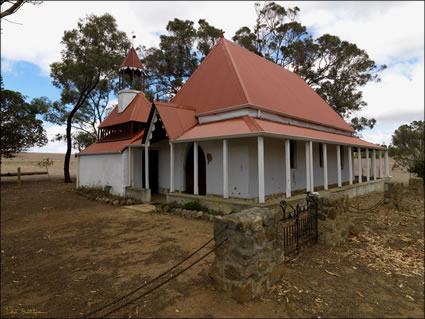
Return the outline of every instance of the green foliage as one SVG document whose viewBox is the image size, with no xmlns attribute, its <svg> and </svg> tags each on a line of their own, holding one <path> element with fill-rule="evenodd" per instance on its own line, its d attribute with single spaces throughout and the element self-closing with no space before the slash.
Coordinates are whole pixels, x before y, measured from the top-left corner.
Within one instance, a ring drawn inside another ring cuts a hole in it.
<svg viewBox="0 0 425 319">
<path fill-rule="evenodd" d="M 45 167 L 47 169 L 54 164 L 53 160 L 50 160 L 50 158 L 46 158 L 42 160 L 37 163 L 37 165 L 41 167 Z"/>
<path fill-rule="evenodd" d="M 252 32 L 248 27 L 244 26 L 238 30 L 233 38 L 235 42 L 251 51 L 264 57 L 283 67 L 296 72 L 342 117 L 347 119 L 367 105 L 359 88 L 364 86 L 371 81 L 379 81 L 378 72 L 386 68 L 385 65 L 378 66 L 371 60 L 366 52 L 354 44 L 340 39 L 336 36 L 326 34 L 314 39 L 307 33 L 306 28 L 296 21 L 300 9 L 296 7 L 287 9 L 273 2 L 266 2 L 262 5 L 256 2 L 255 7 L 257 15 L 257 20 Z M 366 127 L 372 128 L 377 120 L 362 118 L 353 118 L 351 125 L 356 131 L 360 131 Z"/>
<path fill-rule="evenodd" d="M 409 172 L 414 174 L 419 177 L 424 178 L 425 178 L 425 163 L 424 158 L 420 158 L 420 159 L 413 160 L 411 164 L 409 165 L 408 170 Z"/>
<path fill-rule="evenodd" d="M 197 33 L 197 37 L 198 43 L 197 47 L 202 55 L 201 61 L 208 55 L 212 48 L 213 48 L 220 38 L 223 31 L 212 26 L 204 19 L 200 19 L 198 22 L 199 26 Z"/>
<path fill-rule="evenodd" d="M 183 207 L 184 209 L 198 211 L 202 210 L 202 208 L 200 202 L 197 200 L 196 200 L 184 204 Z"/>
<path fill-rule="evenodd" d="M 25 151 L 29 148 L 35 146 L 42 147 L 48 143 L 42 120 L 36 118 L 48 110 L 40 105 L 34 100 L 29 103 L 25 101 L 25 96 L 18 92 L 4 89 L 2 78 L 0 77 L 1 88 L 0 103 L 0 114 L 1 122 L 0 127 L 1 131 L 0 136 L 0 156 L 8 158 L 14 157 L 16 153 Z"/>
<path fill-rule="evenodd" d="M 160 41 L 159 48 L 152 47 L 148 49 L 142 46 L 140 48 L 142 56 L 142 61 L 147 71 L 145 85 L 148 92 L 156 97 L 168 100 L 177 93 L 185 81 L 193 72 L 198 67 L 199 63 L 209 52 L 221 36 L 221 30 L 211 26 L 208 22 L 203 19 L 198 21 L 199 27 L 197 31 L 192 20 L 180 20 L 176 18 L 168 23 L 166 29 L 169 35 L 160 35 Z"/>
<path fill-rule="evenodd" d="M 48 173 L 48 168 L 54 164 L 53 160 L 50 160 L 50 158 L 46 158 L 42 160 L 37 163 L 38 166 L 46 168 L 46 169 Z"/>
<path fill-rule="evenodd" d="M 74 127 L 96 136 L 95 131 L 90 131 L 90 127 L 95 128 L 101 118 L 99 111 L 106 108 L 109 94 L 112 90 L 116 90 L 116 80 L 118 76 L 118 69 L 130 46 L 130 42 L 124 32 L 118 30 L 115 19 L 108 13 L 100 16 L 90 15 L 78 20 L 77 28 L 64 32 L 61 43 L 64 47 L 61 52 L 62 58 L 60 62 L 51 63 L 51 76 L 53 80 L 53 84 L 61 90 L 61 100 L 57 102 L 43 101 L 51 107 L 51 112 L 46 116 L 46 120 L 59 125 L 66 125 L 66 133 L 65 140 L 67 144 L 64 167 L 65 177 L 65 182 L 71 182 L 69 171 L 69 163 L 72 146 L 71 128 Z"/>
<path fill-rule="evenodd" d="M 424 121 L 412 121 L 409 125 L 405 124 L 396 129 L 392 137 L 392 142 L 389 149 L 389 155 L 394 158 L 395 162 L 394 167 L 399 167 L 402 169 L 408 169 L 409 171 L 418 175 L 423 174 L 424 148 Z"/>
</svg>

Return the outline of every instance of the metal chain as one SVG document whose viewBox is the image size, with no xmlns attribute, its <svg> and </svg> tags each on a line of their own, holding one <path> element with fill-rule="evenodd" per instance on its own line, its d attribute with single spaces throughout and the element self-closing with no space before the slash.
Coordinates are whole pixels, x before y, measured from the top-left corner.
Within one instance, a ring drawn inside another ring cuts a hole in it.
<svg viewBox="0 0 425 319">
<path fill-rule="evenodd" d="M 175 278 L 184 272 L 192 267 L 199 262 L 205 258 L 223 244 L 223 243 L 228 240 L 226 239 L 217 245 L 204 255 L 199 258 L 191 264 L 174 275 L 170 277 L 163 282 L 137 297 L 134 298 L 122 305 L 108 312 L 104 315 L 101 317 L 104 318 L 109 315 L 118 311 L 128 305 L 149 294 L 155 290 L 159 288 L 171 280 Z"/>
<path fill-rule="evenodd" d="M 86 318 L 105 309 L 106 308 L 119 302 L 140 290 L 151 284 L 155 281 L 167 274 L 180 265 L 192 257 L 202 249 L 204 248 L 215 239 L 219 235 L 227 229 L 227 225 L 225 228 L 220 231 L 213 237 L 200 247 L 193 252 L 178 263 L 173 266 L 143 285 L 136 288 L 119 298 L 114 300 L 107 304 L 93 311 L 92 311 L 81 318 Z"/>
<path fill-rule="evenodd" d="M 380 206 L 383 202 L 384 204 L 384 199 L 382 199 L 375 204 L 367 208 L 353 207 L 355 206 L 348 205 L 348 207 L 357 210 L 355 211 L 350 210 L 350 212 L 354 212 L 355 213 L 360 211 L 361 212 L 368 212 L 373 210 Z"/>
</svg>

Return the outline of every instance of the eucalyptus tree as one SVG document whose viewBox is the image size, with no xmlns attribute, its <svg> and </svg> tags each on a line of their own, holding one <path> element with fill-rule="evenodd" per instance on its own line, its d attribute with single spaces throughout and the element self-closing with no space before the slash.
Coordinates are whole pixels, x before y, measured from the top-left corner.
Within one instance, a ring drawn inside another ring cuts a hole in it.
<svg viewBox="0 0 425 319">
<path fill-rule="evenodd" d="M 3 82 L 0 75 L 0 84 L 1 88 L 0 101 L 0 157 L 10 158 L 15 156 L 16 153 L 25 151 L 30 147 L 37 146 L 41 147 L 47 144 L 47 138 L 46 133 L 43 127 L 43 121 L 38 117 L 46 112 L 44 104 L 40 104 L 36 98 L 30 102 L 26 102 L 26 97 L 19 92 L 8 90 L 3 87 Z"/>
<path fill-rule="evenodd" d="M 380 81 L 378 73 L 387 67 L 383 65 L 377 65 L 368 55 L 366 51 L 359 48 L 355 44 L 345 41 L 334 35 L 325 34 L 315 39 L 301 23 L 297 21 L 300 10 L 298 7 L 290 8 L 285 8 L 274 2 L 265 2 L 264 4 L 256 3 L 255 7 L 257 16 L 256 22 L 252 30 L 246 26 L 241 27 L 232 38 L 235 42 L 249 50 L 285 68 L 297 73 L 342 117 L 346 119 L 352 117 L 351 125 L 357 132 L 367 127 L 372 128 L 377 120 L 372 119 L 353 117 L 354 113 L 366 107 L 367 103 L 363 99 L 363 92 L 359 89 L 372 81 Z"/>
<path fill-rule="evenodd" d="M 64 179 L 66 183 L 72 182 L 69 171 L 69 165 L 72 147 L 72 136 L 71 132 L 72 126 L 81 123 L 81 118 L 86 115 L 89 108 L 91 98 L 95 98 L 96 92 L 101 92 L 103 83 L 113 83 L 118 78 L 118 69 L 130 46 L 130 42 L 125 33 L 117 29 L 116 21 L 112 15 L 106 14 L 98 16 L 92 14 L 78 20 L 77 28 L 64 32 L 61 43 L 63 47 L 60 62 L 55 62 L 50 65 L 53 84 L 61 90 L 61 98 L 59 102 L 54 104 L 46 118 L 47 120 L 60 125 L 66 125 L 66 132 L 65 137 L 67 145 L 64 166 Z M 108 95 L 108 92 L 104 92 L 103 96 Z"/>
</svg>

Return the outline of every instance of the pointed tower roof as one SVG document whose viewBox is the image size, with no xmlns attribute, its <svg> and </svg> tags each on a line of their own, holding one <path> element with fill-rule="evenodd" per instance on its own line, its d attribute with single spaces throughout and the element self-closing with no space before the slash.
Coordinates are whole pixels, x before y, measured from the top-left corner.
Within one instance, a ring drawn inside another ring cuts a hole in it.
<svg viewBox="0 0 425 319">
<path fill-rule="evenodd" d="M 143 66 L 134 48 L 132 47 L 129 51 L 126 57 L 122 63 L 119 70 L 128 69 L 136 69 L 142 71 L 144 70 Z"/>
<path fill-rule="evenodd" d="M 208 55 L 183 86 L 171 102 L 176 104 L 194 106 L 197 114 L 209 112 L 222 111 L 228 108 L 244 105 L 249 105 L 272 111 L 288 117 L 339 129 L 348 132 L 353 132 L 352 128 L 299 76 L 241 47 L 222 37 Z"/>
</svg>

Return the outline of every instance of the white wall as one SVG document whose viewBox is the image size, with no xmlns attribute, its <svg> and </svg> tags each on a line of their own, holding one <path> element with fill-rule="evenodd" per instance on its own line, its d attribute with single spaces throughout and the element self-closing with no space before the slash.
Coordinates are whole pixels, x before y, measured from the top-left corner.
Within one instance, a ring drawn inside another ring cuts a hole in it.
<svg viewBox="0 0 425 319">
<path fill-rule="evenodd" d="M 155 149 L 158 150 L 158 185 L 160 193 L 165 193 L 169 191 L 170 183 L 170 146 L 168 140 L 166 140 L 151 145 L 151 149 Z M 176 165 L 175 169 L 181 167 Z"/>
<path fill-rule="evenodd" d="M 124 196 L 125 194 L 125 188 L 128 183 L 128 152 L 127 149 L 124 153 L 118 154 L 109 154 L 87 155 L 80 156 L 79 177 L 80 186 L 97 187 L 103 187 L 108 185 L 112 186 L 111 193 L 118 194 Z"/>
<path fill-rule="evenodd" d="M 228 139 L 229 197 L 244 198 L 258 198 L 258 152 L 257 137 L 253 138 Z M 285 159 L 285 150 L 284 139 L 264 138 L 265 156 L 265 195 L 282 193 L 286 192 Z M 205 155 L 206 169 L 207 194 L 223 196 L 223 140 L 198 142 Z M 191 143 L 179 143 L 174 145 L 174 184 L 176 191 L 185 192 L 185 161 Z M 295 168 L 291 170 L 291 191 L 305 189 L 306 185 L 305 162 L 305 141 L 295 141 L 296 163 Z M 151 149 L 157 149 L 159 153 L 159 188 L 163 191 L 169 191 L 170 165 L 170 147 L 168 141 L 163 141 L 151 145 Z M 328 143 L 327 147 L 328 155 L 328 184 L 337 184 L 336 145 Z M 323 185 L 323 167 L 320 167 L 319 158 L 319 143 L 313 143 L 313 155 L 314 183 L 315 187 Z M 342 171 L 342 182 L 348 181 L 348 158 L 347 147 L 344 147 L 344 167 Z M 135 172 L 136 164 L 138 155 L 135 154 Z M 139 149 L 142 155 L 144 149 Z M 208 164 L 209 155 L 211 159 Z"/>
</svg>

